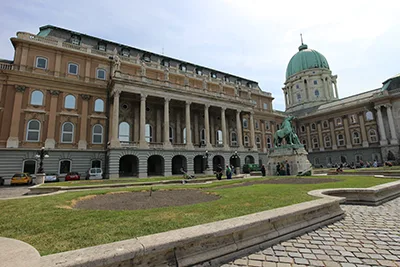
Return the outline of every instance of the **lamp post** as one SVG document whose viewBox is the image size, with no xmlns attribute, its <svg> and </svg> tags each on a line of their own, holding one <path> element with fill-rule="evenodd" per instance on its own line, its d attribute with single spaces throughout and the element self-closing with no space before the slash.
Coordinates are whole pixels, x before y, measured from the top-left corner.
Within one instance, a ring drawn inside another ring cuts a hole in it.
<svg viewBox="0 0 400 267">
<path fill-rule="evenodd" d="M 36 155 L 34 156 L 40 160 L 39 163 L 39 168 L 36 177 L 36 182 L 34 183 L 39 184 L 44 183 L 44 177 L 45 175 L 43 167 L 43 162 L 44 158 L 48 158 L 49 157 L 48 152 L 44 149 L 46 148 L 42 147 L 41 150 L 37 151 Z"/>
<path fill-rule="evenodd" d="M 240 174 L 240 167 L 239 165 L 241 164 L 238 164 L 238 160 L 240 159 L 237 151 L 235 151 L 232 157 L 234 159 L 236 172 L 234 173 L 239 174 Z"/>
</svg>

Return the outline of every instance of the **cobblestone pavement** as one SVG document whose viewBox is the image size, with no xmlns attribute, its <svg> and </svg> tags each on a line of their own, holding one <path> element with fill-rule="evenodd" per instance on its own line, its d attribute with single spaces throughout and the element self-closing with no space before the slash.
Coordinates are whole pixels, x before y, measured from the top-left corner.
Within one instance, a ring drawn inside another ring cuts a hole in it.
<svg viewBox="0 0 400 267">
<path fill-rule="evenodd" d="M 334 266 L 352 267 L 375 266 L 387 266 L 400 267 L 400 198 L 396 199 L 376 207 L 364 206 L 343 205 L 342 208 L 346 212 L 346 216 L 343 220 L 281 243 L 274 246 L 223 265 L 220 267 L 253 266 L 265 267 L 308 266 Z"/>
<path fill-rule="evenodd" d="M 28 188 L 32 185 L 18 185 L 16 186 L 0 186 L 0 199 L 6 198 L 17 197 L 23 196 L 25 193 L 29 192 L 29 190 Z"/>
</svg>

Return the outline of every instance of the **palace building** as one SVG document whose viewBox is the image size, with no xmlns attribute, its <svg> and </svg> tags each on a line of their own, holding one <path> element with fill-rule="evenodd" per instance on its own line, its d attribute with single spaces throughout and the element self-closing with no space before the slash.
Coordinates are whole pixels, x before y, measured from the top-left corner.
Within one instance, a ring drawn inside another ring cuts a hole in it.
<svg viewBox="0 0 400 267">
<path fill-rule="evenodd" d="M 38 34 L 19 32 L 11 40 L 15 50 L 13 60 L 0 60 L 0 176 L 10 177 L 16 172 L 36 173 L 38 166 L 36 154 L 41 147 L 47 148 L 49 156 L 44 162 L 44 172 L 62 175 L 72 171 L 84 174 L 90 167 L 101 167 L 106 177 L 142 177 L 181 174 L 181 167 L 191 173 L 210 173 L 220 164 L 241 167 L 246 163 L 266 163 L 269 149 L 273 148 L 273 135 L 286 115 L 296 115 L 296 132 L 309 153 L 309 159 L 316 166 L 344 162 L 397 160 L 399 156 L 398 140 L 400 125 L 393 122 L 400 119 L 400 75 L 383 82 L 383 87 L 343 99 L 338 98 L 337 76 L 332 74 L 327 60 L 323 55 L 303 43 L 288 64 L 283 91 L 286 103 L 286 112 L 274 111 L 272 94 L 261 90 L 257 82 L 218 70 L 50 25 L 42 26 Z"/>
</svg>

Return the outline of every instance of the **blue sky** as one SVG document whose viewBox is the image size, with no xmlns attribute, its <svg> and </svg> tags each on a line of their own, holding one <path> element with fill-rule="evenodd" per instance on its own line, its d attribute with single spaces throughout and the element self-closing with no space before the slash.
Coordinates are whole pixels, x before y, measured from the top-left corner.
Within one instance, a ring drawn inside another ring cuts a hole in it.
<svg viewBox="0 0 400 267">
<path fill-rule="evenodd" d="M 146 50 L 166 55 L 258 81 L 262 90 L 271 92 L 274 97 L 274 109 L 285 110 L 282 91 L 287 64 L 292 56 L 297 52 L 300 44 L 300 32 L 309 47 L 318 51 L 326 57 L 333 73 L 338 75 L 338 89 L 340 98 L 380 87 L 384 80 L 400 72 L 400 20 L 398 16 L 400 1 L 381 0 L 323 1 L 318 0 L 298 1 L 233 0 L 204 0 L 200 1 L 188 0 L 151 0 L 79 1 L 16 0 L 2 2 L 0 13 L 3 22 L 0 32 L 0 58 L 12 59 L 14 51 L 9 38 L 15 36 L 17 31 L 37 33 L 40 26 L 50 24 L 140 48 Z"/>
</svg>

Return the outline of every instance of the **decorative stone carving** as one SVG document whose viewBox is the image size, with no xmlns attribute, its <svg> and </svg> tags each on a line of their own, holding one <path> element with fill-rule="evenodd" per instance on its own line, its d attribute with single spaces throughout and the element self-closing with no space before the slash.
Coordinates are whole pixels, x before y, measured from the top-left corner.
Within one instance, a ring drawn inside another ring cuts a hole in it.
<svg viewBox="0 0 400 267">
<path fill-rule="evenodd" d="M 81 94 L 82 99 L 86 101 L 90 100 L 91 96 L 86 94 Z"/>
<path fill-rule="evenodd" d="M 58 96 L 60 93 L 60 91 L 58 90 L 48 90 L 50 94 L 50 95 L 54 96 Z"/>
<path fill-rule="evenodd" d="M 15 85 L 15 88 L 17 92 L 21 92 L 21 93 L 25 92 L 26 88 L 26 86 L 19 85 Z"/>
</svg>

